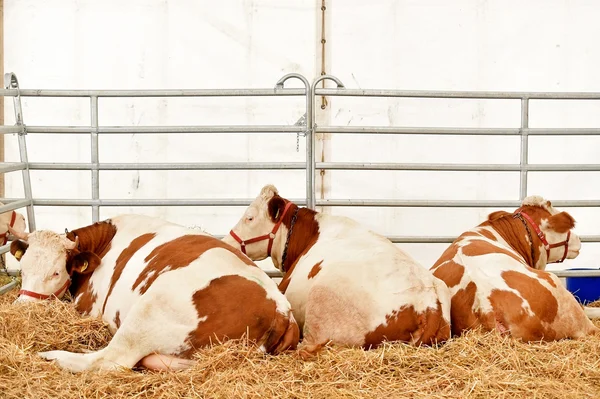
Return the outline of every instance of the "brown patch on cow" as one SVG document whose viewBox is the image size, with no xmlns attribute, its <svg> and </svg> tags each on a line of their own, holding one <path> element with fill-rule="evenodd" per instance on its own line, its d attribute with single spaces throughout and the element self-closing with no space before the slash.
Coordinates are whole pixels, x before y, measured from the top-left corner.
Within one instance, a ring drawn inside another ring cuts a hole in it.
<svg viewBox="0 0 600 399">
<path fill-rule="evenodd" d="M 161 274 L 167 271 L 173 270 L 188 266 L 192 262 L 197 259 L 205 252 L 214 248 L 223 248 L 233 253 L 247 265 L 257 267 L 253 262 L 240 251 L 225 243 L 211 236 L 199 235 L 186 235 L 177 238 L 158 246 L 145 258 L 146 266 L 140 274 L 132 286 L 133 291 L 140 285 L 140 294 L 144 294 L 146 291 Z"/>
<path fill-rule="evenodd" d="M 71 241 L 75 241 L 78 236 L 79 240 L 79 246 L 76 251 L 83 252 L 91 252 L 102 258 L 110 249 L 111 242 L 117 231 L 117 227 L 109 220 L 97 222 L 92 225 L 70 231 L 66 235 Z"/>
<path fill-rule="evenodd" d="M 454 259 L 454 258 L 458 252 L 458 247 L 459 249 L 457 242 L 460 240 L 458 239 L 453 243 L 444 251 L 440 257 L 431 268 L 430 270 L 432 270 L 436 268 L 441 264 L 447 261 Z"/>
<path fill-rule="evenodd" d="M 509 212 L 503 211 L 494 211 L 488 215 L 487 221 L 492 221 L 511 215 Z"/>
<path fill-rule="evenodd" d="M 120 311 L 117 311 L 114 318 L 114 322 L 116 326 L 117 329 L 120 328 L 121 323 L 120 316 Z"/>
<path fill-rule="evenodd" d="M 123 250 L 116 261 L 109 287 L 102 309 L 102 313 L 104 313 L 107 302 L 113 290 L 116 283 L 119 279 L 126 265 L 136 252 L 156 236 L 156 233 L 147 233 L 132 240 L 128 247 Z"/>
<path fill-rule="evenodd" d="M 496 324 L 509 330 L 512 336 L 527 342 L 544 340 L 545 341 L 555 340 L 556 334 L 550 326 L 546 328 L 538 317 L 533 317 L 528 314 L 523 307 L 523 299 L 513 292 L 500 290 L 493 290 L 489 298 L 491 304 L 494 310 L 494 315 L 496 320 Z"/>
<path fill-rule="evenodd" d="M 293 276 L 293 273 L 298 262 L 301 257 L 307 253 L 310 248 L 310 247 L 303 252 L 297 258 L 291 266 L 291 267 L 287 268 L 287 271 L 285 271 L 283 277 L 278 286 L 280 292 L 285 293 L 290 283 Z"/>
<path fill-rule="evenodd" d="M 545 287 L 536 279 L 515 271 L 511 271 L 502 272 L 502 277 L 508 286 L 518 291 L 524 299 L 528 302 L 531 309 L 536 316 L 543 322 L 552 323 L 556 318 L 558 310 L 558 302 L 550 290 Z"/>
<path fill-rule="evenodd" d="M 79 253 L 90 252 L 101 258 L 110 250 L 112 240 L 117 230 L 110 220 L 97 222 L 92 225 L 70 231 L 65 236 L 73 242 L 79 236 L 79 242 L 78 247 L 67 253 L 68 257 L 66 263 L 67 271 L 73 272 L 73 261 Z M 97 295 L 91 295 L 90 291 L 91 287 L 88 283 L 91 273 L 81 274 L 79 273 L 72 273 L 72 283 L 69 289 L 73 296 L 81 295 L 80 303 L 78 304 L 77 309 L 84 313 L 89 313 L 93 304 L 97 300 Z"/>
<path fill-rule="evenodd" d="M 302 254 L 307 252 L 316 242 L 319 236 L 319 227 L 318 223 L 315 219 L 317 212 L 307 208 L 298 208 L 294 203 L 283 217 L 282 222 L 289 231 L 294 212 L 298 209 L 296 221 L 293 227 L 292 233 L 289 239 L 285 265 L 281 265 L 281 272 L 288 272 L 296 261 Z M 280 201 L 281 197 L 276 196 L 271 199 L 270 203 L 276 204 L 279 208 L 278 213 L 283 212 L 283 208 L 288 201 Z M 269 207 L 270 212 L 277 212 L 271 209 L 273 206 Z"/>
<path fill-rule="evenodd" d="M 555 282 L 552 278 L 552 274 L 551 273 L 536 269 L 529 267 L 528 270 L 534 273 L 541 279 L 543 279 L 547 281 L 551 286 L 555 288 L 557 287 Z"/>
<path fill-rule="evenodd" d="M 487 238 L 493 241 L 498 241 L 497 237 L 490 231 L 488 229 L 484 228 L 479 228 L 477 232 L 486 238 Z"/>
<path fill-rule="evenodd" d="M 386 315 L 386 321 L 378 326 L 372 331 L 366 334 L 363 347 L 367 349 L 371 348 L 375 348 L 385 341 L 400 341 L 412 343 L 417 346 L 422 344 L 429 345 L 447 340 L 450 335 L 450 327 L 443 317 L 440 303 L 438 301 L 436 309 L 428 308 L 425 312 L 417 313 L 412 305 L 408 306 L 404 306 L 399 310 Z"/>
<path fill-rule="evenodd" d="M 552 229 L 561 234 L 565 233 L 575 227 L 575 219 L 568 213 L 563 211 L 557 214 L 551 216 L 548 220 L 548 226 Z"/>
<path fill-rule="evenodd" d="M 190 348 L 178 356 L 189 357 L 199 348 L 228 339 L 238 339 L 244 337 L 257 343 L 267 345 L 266 350 L 272 353 L 278 350 L 284 350 L 286 345 L 295 347 L 293 325 L 288 332 L 289 318 L 283 316 L 276 311 L 276 303 L 272 300 L 266 298 L 266 291 L 258 284 L 236 274 L 217 278 L 211 281 L 207 287 L 194 293 L 192 299 L 200 320 L 196 328 L 188 337 L 186 341 L 190 344 Z"/>
<path fill-rule="evenodd" d="M 483 240 L 473 240 L 461 247 L 461 251 L 463 255 L 473 257 L 485 255 L 487 254 L 498 253 L 504 254 L 512 258 L 522 264 L 524 264 L 524 259 L 520 257 L 514 252 L 488 242 Z"/>
<path fill-rule="evenodd" d="M 525 211 L 539 227 L 542 219 L 546 219 L 552 217 L 547 209 L 539 206 L 524 206 L 519 208 L 512 214 L 507 214 L 511 217 L 504 217 L 484 222 L 479 226 L 487 226 L 493 228 L 511 247 L 511 248 L 525 259 L 528 266 L 535 268 L 539 259 L 541 242 L 534 229 L 528 222 L 523 223 L 521 219 L 512 216 L 516 213 Z M 528 229 L 533 242 L 529 242 L 527 231 Z M 533 260 L 530 252 L 533 245 Z"/>
<path fill-rule="evenodd" d="M 323 260 L 315 264 L 311 270 L 308 275 L 308 279 L 310 279 L 316 276 L 321 270 L 321 265 L 323 262 Z"/>
<path fill-rule="evenodd" d="M 477 232 L 473 231 L 469 231 L 465 232 L 459 236 L 459 239 L 466 238 L 474 237 L 476 238 L 480 238 L 481 236 L 482 235 Z"/>
<path fill-rule="evenodd" d="M 463 331 L 475 328 L 481 325 L 479 318 L 475 313 L 473 309 L 477 287 L 475 283 L 471 280 L 466 287 L 456 292 L 451 300 L 451 322 L 452 334 L 456 336 L 460 335 Z"/>
<path fill-rule="evenodd" d="M 76 309 L 81 313 L 85 315 L 90 313 L 94 304 L 97 299 L 97 294 L 92 294 L 93 284 L 90 282 L 91 274 L 76 274 L 72 276 L 72 283 L 70 289 L 73 298 L 78 299 L 76 306 Z"/>
<path fill-rule="evenodd" d="M 267 352 L 267 353 L 278 354 L 286 350 L 296 349 L 298 343 L 300 334 L 298 325 L 293 318 L 291 310 L 286 317 L 277 311 L 270 330 L 265 335 L 263 344 Z"/>
<path fill-rule="evenodd" d="M 464 266 L 457 263 L 452 260 L 450 260 L 437 267 L 434 272 L 433 271 L 434 276 L 444 281 L 448 288 L 451 288 L 459 284 L 464 274 Z"/>
</svg>

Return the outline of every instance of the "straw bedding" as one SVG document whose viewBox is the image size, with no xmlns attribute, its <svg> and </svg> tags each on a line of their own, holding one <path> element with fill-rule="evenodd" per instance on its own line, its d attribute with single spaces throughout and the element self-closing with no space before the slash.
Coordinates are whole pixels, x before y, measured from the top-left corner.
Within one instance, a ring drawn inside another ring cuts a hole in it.
<svg viewBox="0 0 600 399">
<path fill-rule="evenodd" d="M 387 344 L 376 350 L 367 351 L 344 348 L 326 348 L 316 360 L 304 362 L 292 353 L 278 356 L 269 356 L 258 353 L 245 342 L 229 342 L 200 351 L 197 366 L 185 371 L 160 373 L 143 371 L 95 372 L 71 374 L 36 356 L 37 351 L 55 349 L 78 351 L 103 348 L 111 338 L 104 324 L 96 319 L 80 317 L 69 302 L 54 301 L 41 304 L 11 304 L 17 295 L 14 290 L 0 297 L 0 398 L 154 398 L 158 399 L 203 397 L 220 398 L 242 397 L 329 398 L 395 398 L 399 397 L 432 398 L 492 398 L 518 397 L 571 398 L 600 397 L 600 337 L 591 337 L 578 341 L 526 344 L 492 333 L 473 332 L 435 348 L 414 348 L 401 344 Z"/>
</svg>

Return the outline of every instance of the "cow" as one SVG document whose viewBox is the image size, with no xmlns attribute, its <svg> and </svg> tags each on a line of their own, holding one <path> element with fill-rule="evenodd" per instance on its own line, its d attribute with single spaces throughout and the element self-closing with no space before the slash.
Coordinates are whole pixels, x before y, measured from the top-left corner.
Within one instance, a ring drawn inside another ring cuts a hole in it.
<svg viewBox="0 0 600 399">
<path fill-rule="evenodd" d="M 12 242 L 10 251 L 20 262 L 22 273 L 22 285 L 17 301 L 38 301 L 62 296 L 69 291 L 79 312 L 86 315 L 103 318 L 113 336 L 108 345 L 99 351 L 82 354 L 63 351 L 39 352 L 43 358 L 56 361 L 60 367 L 72 371 L 118 369 L 139 366 L 154 370 L 183 369 L 193 365 L 192 356 L 198 348 L 228 339 L 245 338 L 254 342 L 262 352 L 277 354 L 297 346 L 299 331 L 289 303 L 271 278 L 238 250 L 198 229 L 187 228 L 159 218 L 129 214 L 118 216 L 61 234 L 46 230 L 35 231 L 28 234 L 13 232 L 19 239 Z"/>
<path fill-rule="evenodd" d="M 384 341 L 402 341 L 414 345 L 442 343 L 450 337 L 450 303 L 449 290 L 442 281 L 434 277 L 428 269 L 420 264 L 386 238 L 365 228 L 350 218 L 320 213 L 307 208 L 301 208 L 289 200 L 280 196 L 275 185 L 266 185 L 223 241 L 238 248 L 254 260 L 261 260 L 270 256 L 274 265 L 285 275 L 278 286 L 291 304 L 294 317 L 300 328 L 302 339 L 297 352 L 304 360 L 313 357 L 329 342 L 345 346 L 362 347 L 366 349 L 377 347 Z"/>
<path fill-rule="evenodd" d="M 549 341 L 567 338 L 580 338 L 599 331 L 588 318 L 584 310 L 555 274 L 544 271 L 547 264 L 577 258 L 581 247 L 580 238 L 572 231 L 576 222 L 569 213 L 556 210 L 550 202 L 539 196 L 532 195 L 525 198 L 515 212 L 495 211 L 480 225 L 460 235 L 442 254 L 432 267 L 433 274 L 445 282 L 451 292 L 451 323 L 453 336 L 459 336 L 465 331 L 477 328 L 490 331 L 494 330 L 526 342 L 537 341 Z"/>
<path fill-rule="evenodd" d="M 3 242 L 0 245 L 6 245 L 9 240 L 9 228 L 11 228 L 15 231 L 22 233 L 26 230 L 26 225 L 24 215 L 13 210 L 0 214 L 0 240 Z M 0 202 L 0 206 L 3 206 L 4 204 Z"/>
</svg>

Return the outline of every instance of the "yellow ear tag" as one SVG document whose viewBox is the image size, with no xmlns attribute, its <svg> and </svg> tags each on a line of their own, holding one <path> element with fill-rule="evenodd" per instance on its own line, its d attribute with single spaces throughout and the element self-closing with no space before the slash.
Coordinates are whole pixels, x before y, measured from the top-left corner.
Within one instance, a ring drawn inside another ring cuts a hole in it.
<svg viewBox="0 0 600 399">
<path fill-rule="evenodd" d="M 88 261 L 86 259 L 86 262 L 85 260 L 81 269 L 81 272 L 85 271 L 87 269 L 88 265 Z"/>
<path fill-rule="evenodd" d="M 23 254 L 23 251 L 21 250 L 17 250 L 15 253 L 14 257 L 18 260 L 20 260 Z"/>
</svg>

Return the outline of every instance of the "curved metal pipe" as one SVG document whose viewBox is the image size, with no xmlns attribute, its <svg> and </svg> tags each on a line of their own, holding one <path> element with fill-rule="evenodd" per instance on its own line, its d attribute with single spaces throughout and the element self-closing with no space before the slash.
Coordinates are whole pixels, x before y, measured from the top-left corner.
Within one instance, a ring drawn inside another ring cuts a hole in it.
<svg viewBox="0 0 600 399">
<path fill-rule="evenodd" d="M 314 122 L 311 127 L 311 132 L 312 138 L 310 142 L 311 147 L 306 149 L 313 155 L 311 157 L 310 172 L 306 171 L 313 177 L 311 182 L 310 189 L 312 193 L 316 193 L 316 188 L 314 176 L 316 175 L 316 164 L 314 155 L 316 151 L 315 141 L 314 134 L 315 127 Z M 322 75 L 313 81 L 310 91 L 311 93 L 311 98 L 314 97 L 317 84 L 321 82 L 321 81 L 330 80 L 336 83 L 337 88 L 345 88 L 344 84 L 336 77 L 332 75 Z M 310 118 L 311 122 L 316 120 L 316 114 L 315 107 L 313 106 L 310 112 Z M 312 202 L 308 202 L 310 208 L 315 210 L 316 204 L 315 194 L 312 198 Z M 308 147 L 309 143 L 307 140 L 307 145 Z"/>
<path fill-rule="evenodd" d="M 289 73 L 282 77 L 276 84 L 276 89 L 283 89 L 286 81 L 293 78 L 301 80 L 304 84 L 306 92 L 306 128 L 305 132 L 306 142 L 306 180 L 307 184 L 306 189 L 306 199 L 307 207 L 311 209 L 315 209 L 315 165 L 314 142 L 314 130 L 313 117 L 314 113 L 313 106 L 313 93 L 309 81 L 302 75 L 298 73 Z"/>
</svg>

